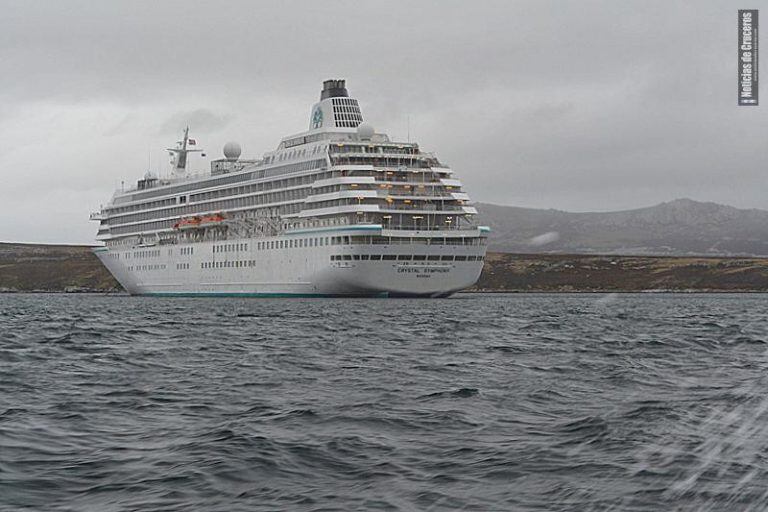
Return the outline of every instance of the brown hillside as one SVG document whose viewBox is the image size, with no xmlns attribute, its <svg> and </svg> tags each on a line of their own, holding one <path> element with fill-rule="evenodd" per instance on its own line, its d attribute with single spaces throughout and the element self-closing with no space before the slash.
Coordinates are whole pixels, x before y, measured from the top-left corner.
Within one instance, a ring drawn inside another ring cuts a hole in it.
<svg viewBox="0 0 768 512">
<path fill-rule="evenodd" d="M 87 246 L 43 245 L 0 243 L 0 289 L 8 289 L 22 291 L 40 290 L 51 291 L 63 291 L 68 288 L 78 288 L 96 291 L 109 291 L 121 288 L 118 284 Z"/>
<path fill-rule="evenodd" d="M 493 291 L 636 291 L 659 290 L 741 291 L 768 291 L 768 258 L 668 257 L 642 256 L 541 255 L 498 253 L 488 253 L 484 270 L 475 289 Z"/>
</svg>

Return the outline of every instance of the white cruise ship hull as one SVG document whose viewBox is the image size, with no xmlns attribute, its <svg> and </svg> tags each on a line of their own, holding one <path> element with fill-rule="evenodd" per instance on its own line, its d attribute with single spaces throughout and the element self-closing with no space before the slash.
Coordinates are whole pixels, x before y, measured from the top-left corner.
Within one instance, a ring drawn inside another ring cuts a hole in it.
<svg viewBox="0 0 768 512">
<path fill-rule="evenodd" d="M 201 242 L 185 245 L 160 245 L 122 250 L 111 248 L 96 248 L 95 253 L 126 290 L 133 295 L 179 296 L 357 296 L 364 297 L 377 296 L 390 297 L 403 296 L 444 297 L 471 286 L 476 282 L 482 269 L 486 245 L 432 245 L 420 243 L 384 245 L 370 244 L 308 246 L 278 248 L 280 240 L 284 241 L 297 237 L 284 236 L 258 239 L 231 239 L 220 242 Z M 214 247 L 225 247 L 226 251 L 217 251 Z"/>
</svg>

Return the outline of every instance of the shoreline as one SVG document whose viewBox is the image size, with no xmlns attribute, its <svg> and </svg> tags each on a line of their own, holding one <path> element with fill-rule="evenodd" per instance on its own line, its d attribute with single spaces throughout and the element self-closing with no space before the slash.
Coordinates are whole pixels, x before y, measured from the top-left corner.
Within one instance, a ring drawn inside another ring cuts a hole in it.
<svg viewBox="0 0 768 512">
<path fill-rule="evenodd" d="M 730 293 L 768 293 L 768 257 L 716 256 L 685 256 L 592 254 L 535 254 L 490 252 L 486 256 L 483 270 L 476 284 L 460 293 L 502 293 L 509 294 L 532 293 L 582 294 L 637 293 L 655 294 Z M 92 246 L 21 244 L 0 243 L 0 293 L 93 294 L 107 295 L 126 293 L 92 252 Z"/>
<path fill-rule="evenodd" d="M 559 295 L 670 295 L 731 295 L 754 294 L 768 294 L 768 291 L 747 289 L 741 290 L 721 290 L 717 289 L 663 290 L 476 290 L 468 289 L 457 292 L 452 296 L 463 295 L 542 295 L 546 294 Z M 134 297 L 124 291 L 101 291 L 97 290 L 76 292 L 69 292 L 58 290 L 0 290 L 0 296 L 5 295 L 65 295 L 69 296 L 82 295 L 115 296 Z M 198 297 L 190 296 L 185 298 L 218 298 L 216 297 L 204 296 Z M 369 298 L 367 297 L 349 297 L 353 298 Z M 138 298 L 147 296 L 134 296 Z"/>
</svg>

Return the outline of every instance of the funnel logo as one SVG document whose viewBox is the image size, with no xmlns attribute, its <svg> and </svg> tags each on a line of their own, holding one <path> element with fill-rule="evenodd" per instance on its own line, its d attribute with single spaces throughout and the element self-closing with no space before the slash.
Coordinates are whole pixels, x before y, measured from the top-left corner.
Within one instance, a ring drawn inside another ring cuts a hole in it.
<svg viewBox="0 0 768 512">
<path fill-rule="evenodd" d="M 322 111 L 320 107 L 317 107 L 315 111 L 314 112 L 312 119 L 312 125 L 313 129 L 316 129 L 321 127 L 323 123 L 323 115 Z"/>
</svg>

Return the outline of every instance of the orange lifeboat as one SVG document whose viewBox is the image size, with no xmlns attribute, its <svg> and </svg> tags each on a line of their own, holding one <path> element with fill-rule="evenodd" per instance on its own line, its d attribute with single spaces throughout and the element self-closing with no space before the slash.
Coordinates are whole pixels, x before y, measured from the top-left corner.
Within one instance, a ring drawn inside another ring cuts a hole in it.
<svg viewBox="0 0 768 512">
<path fill-rule="evenodd" d="M 222 212 L 217 212 L 217 213 L 206 215 L 201 218 L 200 225 L 204 226 L 208 226 L 218 224 L 227 219 Z"/>
<path fill-rule="evenodd" d="M 174 229 L 185 229 L 196 228 L 200 226 L 201 222 L 201 219 L 198 215 L 193 217 L 183 218 L 179 222 L 174 225 Z"/>
</svg>

